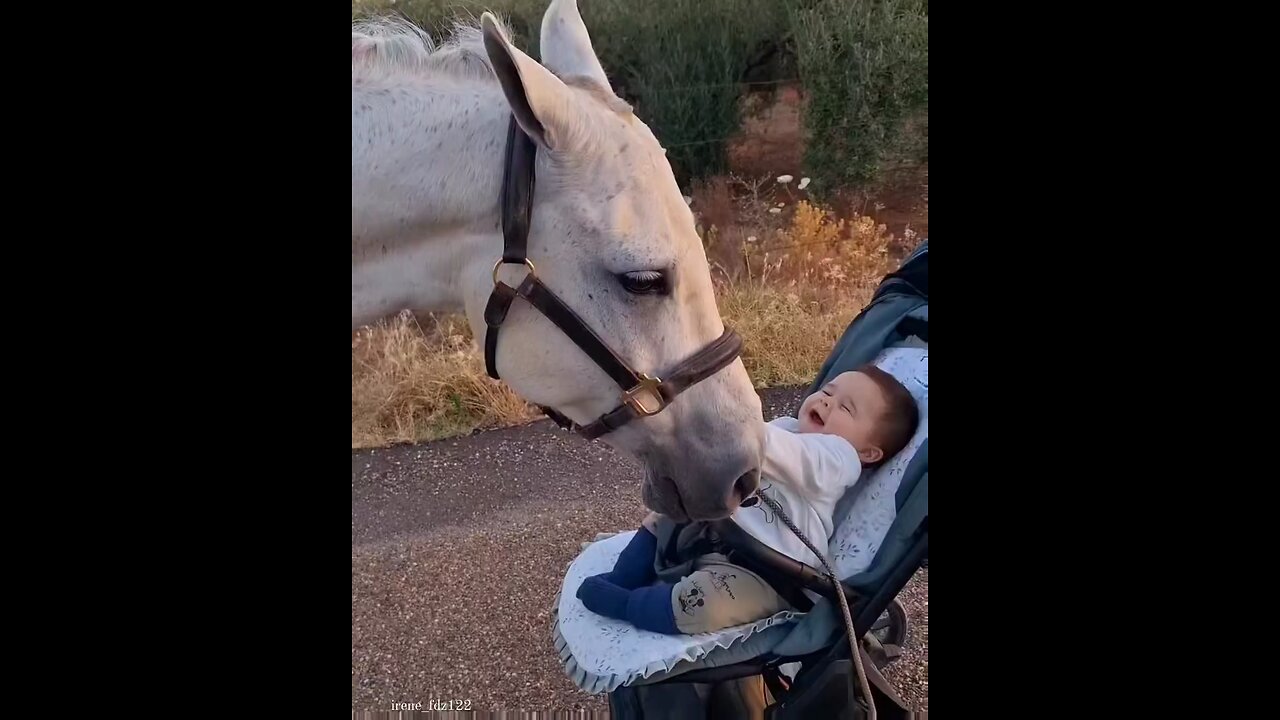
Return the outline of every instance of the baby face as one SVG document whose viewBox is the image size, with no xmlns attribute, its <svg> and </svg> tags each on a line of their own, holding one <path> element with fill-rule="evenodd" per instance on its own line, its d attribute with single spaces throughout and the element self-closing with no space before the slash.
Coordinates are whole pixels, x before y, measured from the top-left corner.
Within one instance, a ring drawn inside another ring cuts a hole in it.
<svg viewBox="0 0 1280 720">
<path fill-rule="evenodd" d="M 858 372 L 847 372 L 839 375 L 803 402 L 798 417 L 800 432 L 829 434 L 842 437 L 853 446 L 864 463 L 875 463 L 884 456 L 877 439 L 877 425 L 889 409 L 888 402 L 877 384 L 866 375 Z"/>
</svg>

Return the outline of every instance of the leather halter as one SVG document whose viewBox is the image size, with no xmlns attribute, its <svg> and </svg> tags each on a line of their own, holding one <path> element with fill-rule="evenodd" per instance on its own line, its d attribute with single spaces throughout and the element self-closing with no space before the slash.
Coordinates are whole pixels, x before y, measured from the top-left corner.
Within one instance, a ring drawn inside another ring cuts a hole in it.
<svg viewBox="0 0 1280 720">
<path fill-rule="evenodd" d="M 610 348 L 586 323 L 537 277 L 535 265 L 526 257 L 535 182 L 534 169 L 537 145 L 517 124 L 513 116 L 509 124 L 501 201 L 504 252 L 493 268 L 494 287 L 484 312 L 487 329 L 485 340 L 485 361 L 488 374 L 496 380 L 500 377 L 496 367 L 498 332 L 515 298 L 520 296 L 550 320 L 616 382 L 622 391 L 621 405 L 584 427 L 579 427 L 552 408 L 542 407 L 542 411 L 563 428 L 572 428 L 591 440 L 612 431 L 638 417 L 652 416 L 664 410 L 678 394 L 729 365 L 740 355 L 743 345 L 741 338 L 727 327 L 720 337 L 682 362 L 663 379 L 636 372 Z M 503 264 L 524 265 L 528 272 L 522 282 L 514 288 L 498 280 L 498 271 Z"/>
</svg>

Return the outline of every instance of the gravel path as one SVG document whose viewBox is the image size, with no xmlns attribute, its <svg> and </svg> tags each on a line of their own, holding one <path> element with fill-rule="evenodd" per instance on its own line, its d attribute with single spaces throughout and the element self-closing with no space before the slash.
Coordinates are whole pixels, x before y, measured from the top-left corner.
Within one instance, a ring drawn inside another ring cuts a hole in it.
<svg viewBox="0 0 1280 720">
<path fill-rule="evenodd" d="M 563 673 L 550 641 L 550 608 L 568 564 L 596 532 L 632 529 L 646 513 L 640 499 L 637 467 L 600 443 L 589 443 L 543 422 L 427 444 L 352 453 L 352 709 L 391 709 L 391 704 L 447 699 L 470 700 L 472 710 L 606 709 L 605 696 L 590 696 L 578 690 Z M 892 666 L 887 676 L 915 708 L 928 710 L 928 570 L 917 575 L 901 596 L 912 620 L 912 635 L 902 658 Z M 800 390 L 765 391 L 765 417 L 773 417 L 796 407 Z"/>
</svg>

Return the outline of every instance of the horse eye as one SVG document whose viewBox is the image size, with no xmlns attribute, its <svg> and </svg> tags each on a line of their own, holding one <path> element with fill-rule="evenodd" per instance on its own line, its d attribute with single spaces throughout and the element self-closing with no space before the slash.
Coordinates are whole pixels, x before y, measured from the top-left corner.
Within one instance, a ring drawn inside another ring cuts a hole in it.
<svg viewBox="0 0 1280 720">
<path fill-rule="evenodd" d="M 634 272 L 622 273 L 617 276 L 620 283 L 627 292 L 637 295 L 666 295 L 669 291 L 666 275 L 660 271 L 638 271 Z"/>
</svg>

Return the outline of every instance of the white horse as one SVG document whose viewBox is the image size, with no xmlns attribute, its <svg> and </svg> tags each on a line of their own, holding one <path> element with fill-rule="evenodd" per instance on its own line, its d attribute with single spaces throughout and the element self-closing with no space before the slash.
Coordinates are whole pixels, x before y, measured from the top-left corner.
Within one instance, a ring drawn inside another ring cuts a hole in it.
<svg viewBox="0 0 1280 720">
<path fill-rule="evenodd" d="M 660 143 L 611 90 L 574 0 L 553 0 L 540 28 L 543 65 L 518 50 L 492 15 L 484 13 L 480 28 L 459 28 L 451 41 L 437 48 L 418 28 L 395 20 L 355 23 L 352 30 L 352 329 L 399 310 L 465 311 L 476 338 L 485 336 L 483 309 L 494 284 L 490 273 L 503 248 L 499 203 L 508 125 L 511 116 L 538 145 L 536 189 L 527 250 L 540 278 L 635 370 L 659 376 L 721 335 L 722 329 L 704 249 Z M 631 423 L 603 437 L 611 445 L 643 461 L 646 470 L 642 496 L 649 507 L 679 520 L 724 518 L 757 486 L 762 447 L 761 404 L 739 359 L 678 397 L 666 411 Z M 605 373 L 539 312 L 517 299 L 503 327 L 495 360 L 504 380 L 527 401 L 554 408 L 581 425 L 618 406 L 619 390 Z M 514 283 L 516 266 L 502 271 Z"/>
</svg>

